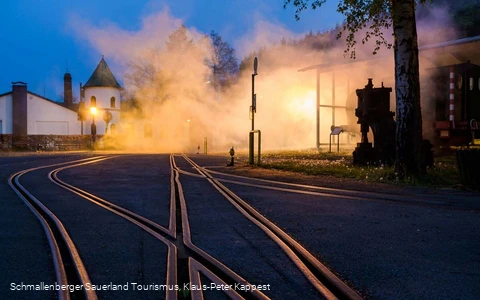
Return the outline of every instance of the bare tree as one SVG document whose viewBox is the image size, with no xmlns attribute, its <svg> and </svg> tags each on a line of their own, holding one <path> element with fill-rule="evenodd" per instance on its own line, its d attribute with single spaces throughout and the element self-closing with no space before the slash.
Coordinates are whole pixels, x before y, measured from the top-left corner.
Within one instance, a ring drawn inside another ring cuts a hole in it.
<svg viewBox="0 0 480 300">
<path fill-rule="evenodd" d="M 235 55 L 235 50 L 225 41 L 222 38 L 219 34 L 212 30 L 209 36 L 213 47 L 213 51 L 212 56 L 206 59 L 206 63 L 212 71 L 212 83 L 215 90 L 219 90 L 227 86 L 238 74 L 239 70 L 239 66 L 238 61 Z"/>
<path fill-rule="evenodd" d="M 183 25 L 181 25 L 178 29 L 174 31 L 169 35 L 169 39 L 166 43 L 167 51 L 172 52 L 182 53 L 189 51 L 194 45 L 193 40 L 188 38 L 187 35 L 187 28 Z"/>
</svg>

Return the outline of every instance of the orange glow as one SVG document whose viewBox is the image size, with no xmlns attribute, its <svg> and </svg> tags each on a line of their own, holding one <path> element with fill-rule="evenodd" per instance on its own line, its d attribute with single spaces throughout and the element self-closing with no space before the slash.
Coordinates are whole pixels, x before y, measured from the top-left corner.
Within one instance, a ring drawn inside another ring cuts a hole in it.
<svg viewBox="0 0 480 300">
<path fill-rule="evenodd" d="M 316 91 L 310 91 L 303 94 L 303 96 L 297 98 L 293 98 L 289 105 L 289 109 L 292 115 L 298 116 L 300 118 L 305 118 L 314 120 L 315 112 L 316 95 Z"/>
<path fill-rule="evenodd" d="M 92 107 L 91 106 L 90 111 L 92 115 L 96 115 L 97 113 L 97 108 L 96 107 Z"/>
</svg>

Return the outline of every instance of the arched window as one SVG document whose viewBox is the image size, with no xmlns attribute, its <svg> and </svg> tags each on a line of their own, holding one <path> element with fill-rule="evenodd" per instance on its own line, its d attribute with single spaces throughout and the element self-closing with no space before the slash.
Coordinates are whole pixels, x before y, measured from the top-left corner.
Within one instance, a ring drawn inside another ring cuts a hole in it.
<svg viewBox="0 0 480 300">
<path fill-rule="evenodd" d="M 474 81 L 473 77 L 470 77 L 469 80 L 469 85 L 470 91 L 472 91 L 474 87 Z"/>
<path fill-rule="evenodd" d="M 110 102 L 110 106 L 111 108 L 115 108 L 116 105 L 115 100 L 116 100 L 115 97 L 111 97 Z"/>
<path fill-rule="evenodd" d="M 93 107 L 96 107 L 96 98 L 97 97 L 93 96 L 91 98 L 91 105 L 89 106 Z"/>
</svg>

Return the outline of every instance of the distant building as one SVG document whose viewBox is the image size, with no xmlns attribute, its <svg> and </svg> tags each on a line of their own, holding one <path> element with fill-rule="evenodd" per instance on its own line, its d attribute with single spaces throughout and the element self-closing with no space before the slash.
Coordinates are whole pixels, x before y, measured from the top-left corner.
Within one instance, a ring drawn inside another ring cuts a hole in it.
<svg viewBox="0 0 480 300">
<path fill-rule="evenodd" d="M 55 102 L 49 99 L 28 91 L 26 82 L 12 82 L 12 91 L 0 95 L 0 134 L 27 135 L 55 134 L 56 135 L 72 135 L 81 133 L 80 123 L 78 120 L 77 112 L 73 107 L 72 103 L 65 102 L 63 103 Z"/>
<path fill-rule="evenodd" d="M 82 104 L 73 103 L 72 80 L 71 74 L 65 72 L 64 79 L 64 102 L 57 102 L 29 91 L 25 82 L 12 82 L 12 91 L 0 94 L 0 134 L 27 135 L 69 135 L 90 134 L 91 126 L 93 119 L 90 109 L 93 105 L 98 109 L 95 118 L 95 122 L 97 129 L 97 134 L 104 134 L 107 127 L 104 118 L 106 114 L 111 113 L 111 119 L 108 125 L 108 129 L 114 131 L 120 120 L 120 93 L 122 88 L 109 68 L 103 57 L 94 72 L 80 91 Z M 78 111 L 81 106 L 85 109 L 85 122 L 81 122 Z"/>
</svg>

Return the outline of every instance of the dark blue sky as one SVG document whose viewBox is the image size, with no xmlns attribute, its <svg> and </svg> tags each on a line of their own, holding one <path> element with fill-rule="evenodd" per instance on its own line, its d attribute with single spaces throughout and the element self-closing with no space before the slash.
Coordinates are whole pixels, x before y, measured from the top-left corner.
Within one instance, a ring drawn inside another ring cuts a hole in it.
<svg viewBox="0 0 480 300">
<path fill-rule="evenodd" d="M 303 12 L 301 21 L 295 21 L 293 6 L 283 10 L 283 0 L 170 0 L 166 1 L 86 0 L 81 1 L 63 0 L 18 0 L 14 1 L 2 1 L 0 8 L 1 45 L 0 50 L 0 94 L 10 91 L 12 81 L 27 81 L 29 90 L 56 100 L 63 89 L 63 75 L 68 67 L 74 82 L 74 93 L 78 93 L 78 83 L 87 81 L 101 57 L 101 52 L 84 39 L 79 38 L 78 28 L 72 29 L 72 20 L 80 20 L 96 28 L 101 28 L 112 25 L 128 32 L 136 32 L 142 29 L 142 19 L 166 9 L 173 18 L 182 20 L 188 28 L 194 27 L 200 32 L 207 33 L 214 29 L 232 45 L 236 46 L 238 39 L 248 39 L 248 33 L 252 32 L 259 20 L 265 21 L 279 26 L 295 34 L 322 31 L 333 27 L 343 19 L 336 11 L 337 0 L 329 0 L 321 10 Z M 106 57 L 108 64 L 112 62 Z"/>
</svg>

